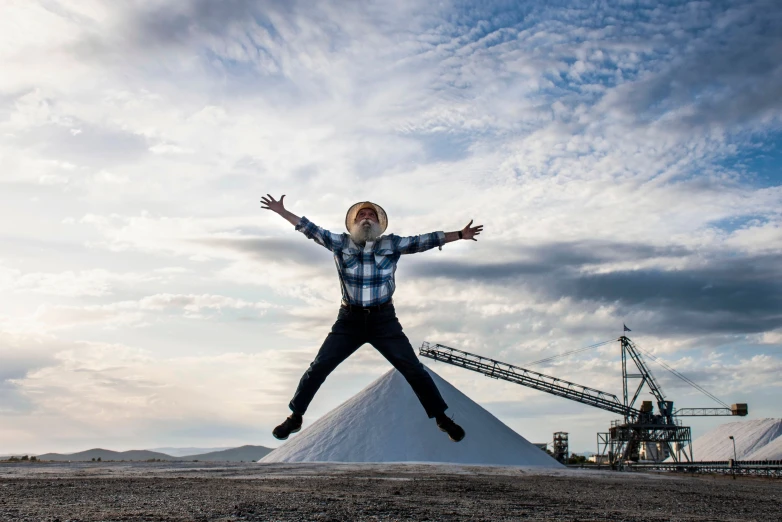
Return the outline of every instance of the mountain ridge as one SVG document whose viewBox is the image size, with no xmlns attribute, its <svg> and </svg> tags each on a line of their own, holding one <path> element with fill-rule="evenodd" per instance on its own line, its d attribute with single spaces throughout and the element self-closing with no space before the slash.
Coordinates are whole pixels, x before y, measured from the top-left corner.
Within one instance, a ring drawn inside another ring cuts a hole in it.
<svg viewBox="0 0 782 522">
<path fill-rule="evenodd" d="M 101 459 L 101 461 L 148 461 L 152 460 L 173 461 L 194 461 L 234 462 L 258 460 L 273 450 L 263 446 L 246 445 L 240 447 L 199 454 L 187 455 L 178 457 L 159 452 L 147 450 L 132 450 L 120 452 L 99 448 L 95 448 L 70 454 L 48 453 L 37 455 L 37 460 L 61 462 L 75 461 L 80 462 Z"/>
</svg>

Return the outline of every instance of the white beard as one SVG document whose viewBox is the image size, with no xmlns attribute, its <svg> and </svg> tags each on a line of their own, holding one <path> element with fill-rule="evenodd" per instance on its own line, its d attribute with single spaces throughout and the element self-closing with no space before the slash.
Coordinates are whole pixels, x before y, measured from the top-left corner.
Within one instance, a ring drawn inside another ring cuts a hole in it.
<svg viewBox="0 0 782 522">
<path fill-rule="evenodd" d="M 360 222 L 357 222 L 352 225 L 350 229 L 350 236 L 355 243 L 363 245 L 368 241 L 373 241 L 380 237 L 381 233 L 380 225 L 368 219 L 365 219 Z"/>
</svg>

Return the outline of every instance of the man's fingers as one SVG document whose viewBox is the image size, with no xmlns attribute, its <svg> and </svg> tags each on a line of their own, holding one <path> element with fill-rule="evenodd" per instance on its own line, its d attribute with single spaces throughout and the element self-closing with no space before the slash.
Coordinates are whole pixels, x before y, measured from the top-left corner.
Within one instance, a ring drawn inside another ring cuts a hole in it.
<svg viewBox="0 0 782 522">
<path fill-rule="evenodd" d="M 266 205 L 277 204 L 283 205 L 283 200 L 286 196 L 287 195 L 282 195 L 279 200 L 275 200 L 273 196 L 270 194 L 265 195 L 267 196 L 262 196 L 261 202 Z"/>
</svg>

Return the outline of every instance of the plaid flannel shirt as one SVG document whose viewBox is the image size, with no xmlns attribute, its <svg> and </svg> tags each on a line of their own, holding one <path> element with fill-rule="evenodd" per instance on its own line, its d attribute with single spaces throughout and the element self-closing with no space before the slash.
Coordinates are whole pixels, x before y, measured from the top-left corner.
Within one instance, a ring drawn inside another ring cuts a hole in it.
<svg viewBox="0 0 782 522">
<path fill-rule="evenodd" d="M 303 216 L 295 228 L 307 237 L 333 252 L 342 288 L 342 297 L 344 302 L 360 306 L 372 306 L 384 303 L 391 299 L 395 289 L 395 275 L 396 267 L 401 255 L 421 252 L 437 247 L 441 248 L 445 241 L 445 233 L 440 231 L 414 236 L 402 237 L 392 234 L 382 236 L 373 242 L 367 242 L 363 249 L 354 243 L 348 233 L 336 234 L 315 225 Z"/>
</svg>

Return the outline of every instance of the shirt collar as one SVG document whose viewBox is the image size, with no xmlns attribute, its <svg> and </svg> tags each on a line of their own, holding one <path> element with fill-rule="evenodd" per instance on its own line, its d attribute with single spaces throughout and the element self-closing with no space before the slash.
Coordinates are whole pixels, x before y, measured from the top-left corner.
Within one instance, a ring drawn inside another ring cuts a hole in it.
<svg viewBox="0 0 782 522">
<path fill-rule="evenodd" d="M 348 238 L 348 250 L 351 250 L 367 252 L 372 252 L 378 250 L 382 242 L 387 236 L 381 236 L 374 241 L 367 241 L 363 247 L 355 243 L 350 236 L 346 234 Z"/>
</svg>

